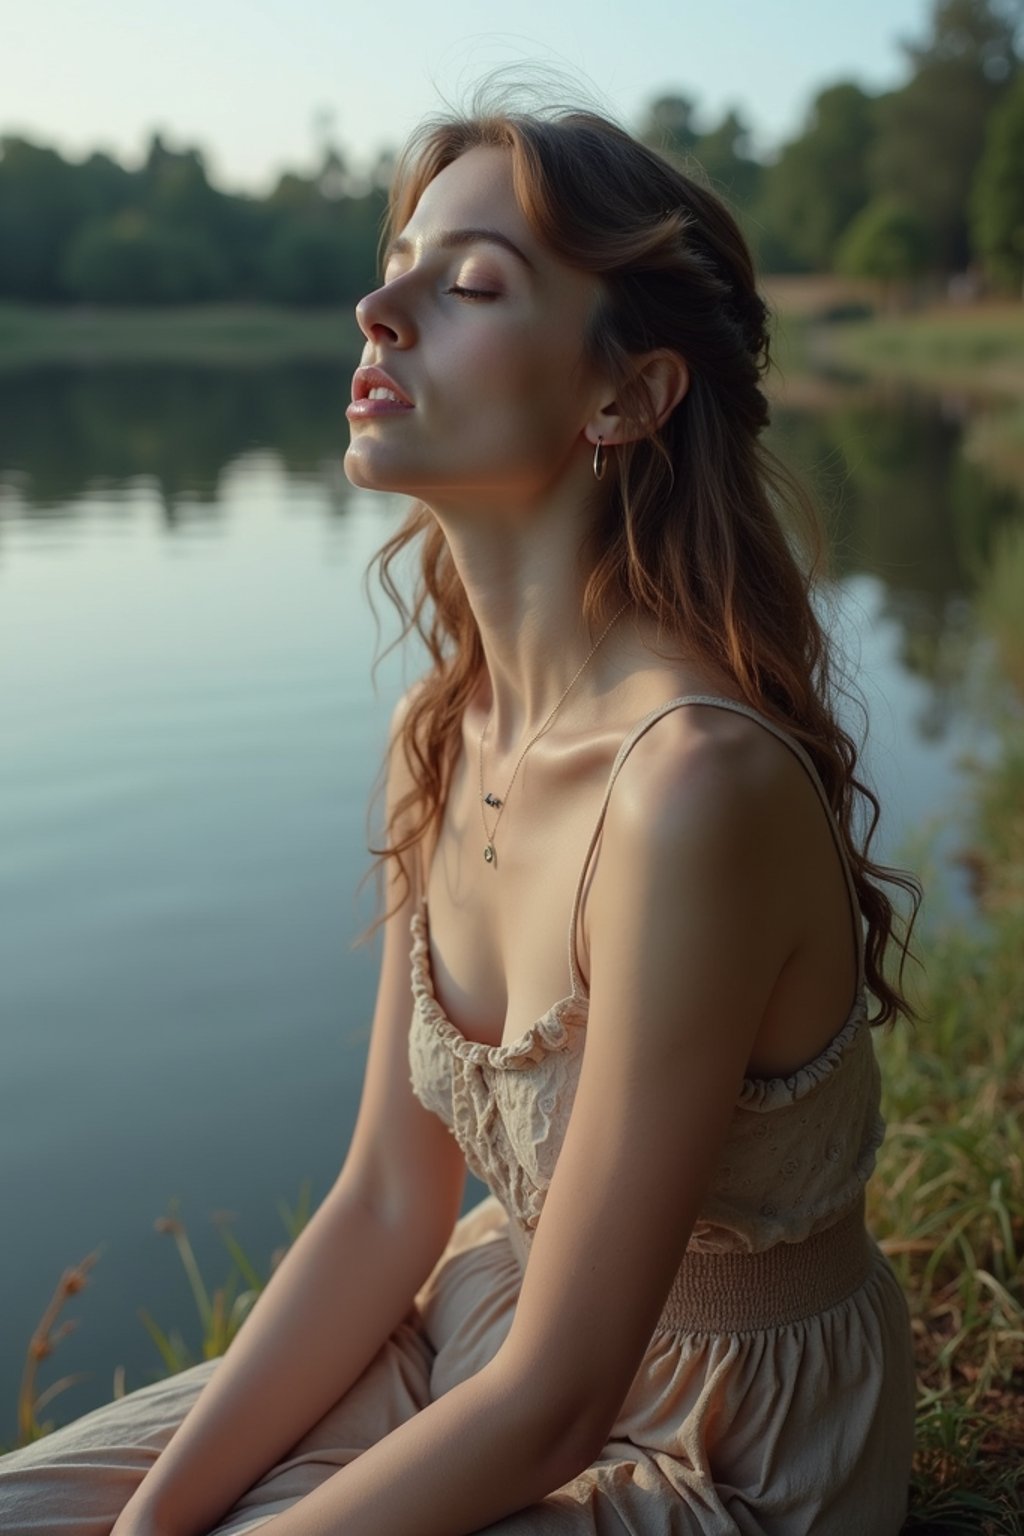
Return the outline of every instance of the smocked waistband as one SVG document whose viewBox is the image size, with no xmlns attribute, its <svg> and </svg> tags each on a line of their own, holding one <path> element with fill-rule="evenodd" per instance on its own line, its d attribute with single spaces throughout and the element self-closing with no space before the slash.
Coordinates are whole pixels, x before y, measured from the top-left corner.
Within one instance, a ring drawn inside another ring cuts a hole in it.
<svg viewBox="0 0 1024 1536">
<path fill-rule="evenodd" d="M 781 1242 L 761 1252 L 687 1253 L 674 1280 L 656 1331 L 717 1332 L 742 1332 L 782 1326 L 809 1317 L 841 1302 L 862 1285 L 869 1274 L 874 1250 L 864 1224 L 864 1197 L 834 1224 L 797 1243 Z"/>
<path fill-rule="evenodd" d="M 863 1193 L 854 1206 L 832 1225 L 799 1242 L 781 1242 L 761 1252 L 686 1252 L 654 1332 L 753 1332 L 794 1323 L 841 1303 L 866 1281 L 877 1250 L 865 1229 Z M 525 1238 L 514 1222 L 509 1222 L 509 1237 L 522 1265 L 528 1252 Z"/>
</svg>

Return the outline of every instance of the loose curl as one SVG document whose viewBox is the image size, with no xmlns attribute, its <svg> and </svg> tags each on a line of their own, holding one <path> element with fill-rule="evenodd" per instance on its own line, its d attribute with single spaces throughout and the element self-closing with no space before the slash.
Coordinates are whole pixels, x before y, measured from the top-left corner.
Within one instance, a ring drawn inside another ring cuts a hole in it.
<svg viewBox="0 0 1024 1536">
<path fill-rule="evenodd" d="M 495 146 L 511 150 L 516 200 L 539 242 L 569 266 L 598 276 L 601 293 L 584 340 L 585 357 L 611 376 L 623 414 L 640 435 L 611 453 L 584 550 L 583 616 L 595 634 L 600 620 L 624 601 L 656 620 L 658 644 L 724 669 L 747 702 L 801 741 L 821 776 L 851 865 L 857 900 L 867 924 L 865 979 L 879 1006 L 873 1025 L 916 1015 L 901 986 L 922 888 L 913 875 L 873 863 L 867 853 L 880 816 L 878 798 L 856 775 L 858 749 L 835 715 L 838 667 L 811 603 L 825 544 L 810 496 L 758 437 L 770 419 L 762 383 L 770 365 L 769 311 L 758 293 L 751 254 L 733 216 L 717 195 L 597 111 L 565 106 L 530 112 L 488 109 L 478 98 L 469 114 L 432 115 L 415 131 L 396 163 L 381 246 L 405 226 L 429 181 L 470 148 Z M 386 759 L 400 746 L 414 786 L 390 809 L 384 847 L 371 847 L 378 875 L 394 860 L 409 892 L 406 856 L 439 824 L 460 741 L 462 716 L 485 663 L 479 631 L 442 530 L 424 503 L 415 501 L 406 521 L 370 562 L 404 623 L 396 645 L 415 629 L 433 664 L 411 695 Z M 646 386 L 634 374 L 633 357 L 658 347 L 678 351 L 690 367 L 689 391 L 658 430 Z M 390 571 L 400 551 L 421 540 L 419 580 L 409 603 Z M 883 882 L 900 887 L 913 903 L 901 933 Z M 871 811 L 861 847 L 852 828 L 858 795 Z M 887 979 L 884 966 L 890 943 L 901 950 L 898 980 Z M 804 569 L 783 526 L 801 521 Z M 367 937 L 391 914 L 384 911 L 367 931 Z"/>
</svg>

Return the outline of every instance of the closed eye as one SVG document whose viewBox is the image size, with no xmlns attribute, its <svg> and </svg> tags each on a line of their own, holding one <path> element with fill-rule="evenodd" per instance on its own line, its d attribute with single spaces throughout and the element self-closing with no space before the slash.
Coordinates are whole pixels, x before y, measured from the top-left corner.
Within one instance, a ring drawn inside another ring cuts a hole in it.
<svg viewBox="0 0 1024 1536">
<path fill-rule="evenodd" d="M 490 291 L 471 289 L 457 284 L 444 291 L 448 293 L 471 299 L 493 299 L 499 297 L 498 293 Z"/>
</svg>

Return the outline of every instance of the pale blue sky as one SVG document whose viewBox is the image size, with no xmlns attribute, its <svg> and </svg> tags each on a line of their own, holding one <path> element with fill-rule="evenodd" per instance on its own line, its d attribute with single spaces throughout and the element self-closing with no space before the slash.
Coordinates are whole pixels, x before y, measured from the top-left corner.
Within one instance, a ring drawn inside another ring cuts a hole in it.
<svg viewBox="0 0 1024 1536">
<path fill-rule="evenodd" d="M 434 6 L 425 0 L 213 0 L 0 0 L 0 55 L 3 59 L 0 131 L 42 139 L 76 159 L 95 146 L 137 165 L 151 129 L 160 128 L 172 145 L 198 144 L 204 151 L 212 179 L 224 188 L 266 191 L 282 168 L 308 169 L 316 162 L 314 117 L 318 110 L 333 114 L 335 136 L 360 167 L 383 145 L 397 146 L 419 117 L 443 104 L 441 94 L 459 100 L 484 70 L 498 63 L 539 60 L 567 70 L 628 125 L 653 95 L 671 91 L 691 95 L 707 118 L 735 104 L 751 123 L 759 149 L 768 151 L 796 131 L 817 88 L 841 78 L 853 78 L 872 91 L 898 84 L 907 74 L 898 39 L 926 32 L 931 0 L 863 0 L 842 7 L 827 0 L 599 0 L 520 0 L 504 7 L 461 0 Z"/>
</svg>

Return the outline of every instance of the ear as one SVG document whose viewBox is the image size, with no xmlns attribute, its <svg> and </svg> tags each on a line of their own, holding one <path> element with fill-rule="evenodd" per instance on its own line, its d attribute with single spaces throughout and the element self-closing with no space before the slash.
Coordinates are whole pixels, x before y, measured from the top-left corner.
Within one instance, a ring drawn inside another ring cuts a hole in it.
<svg viewBox="0 0 1024 1536">
<path fill-rule="evenodd" d="M 688 391 L 690 380 L 689 367 L 681 355 L 668 349 L 658 349 L 635 359 L 634 377 L 644 380 L 650 396 L 654 417 L 652 430 L 658 430 Z M 617 402 L 613 399 L 588 421 L 584 430 L 588 441 L 596 445 L 599 436 L 607 446 L 640 438 L 642 433 L 627 427 L 617 408 Z"/>
</svg>

